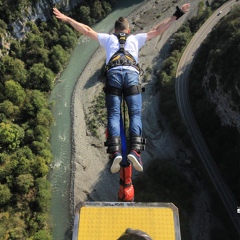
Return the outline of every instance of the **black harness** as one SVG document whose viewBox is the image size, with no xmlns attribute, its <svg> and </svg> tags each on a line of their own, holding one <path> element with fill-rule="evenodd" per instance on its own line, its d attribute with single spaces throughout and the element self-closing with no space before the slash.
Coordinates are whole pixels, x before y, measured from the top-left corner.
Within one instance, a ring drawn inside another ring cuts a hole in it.
<svg viewBox="0 0 240 240">
<path fill-rule="evenodd" d="M 118 39 L 120 46 L 119 50 L 115 52 L 111 58 L 110 59 L 108 63 L 105 67 L 105 70 L 106 72 L 112 68 L 118 66 L 131 66 L 138 70 L 137 71 L 141 72 L 141 69 L 139 65 L 134 58 L 129 52 L 124 49 L 127 37 L 130 35 L 126 33 L 114 33 L 114 34 Z"/>
</svg>

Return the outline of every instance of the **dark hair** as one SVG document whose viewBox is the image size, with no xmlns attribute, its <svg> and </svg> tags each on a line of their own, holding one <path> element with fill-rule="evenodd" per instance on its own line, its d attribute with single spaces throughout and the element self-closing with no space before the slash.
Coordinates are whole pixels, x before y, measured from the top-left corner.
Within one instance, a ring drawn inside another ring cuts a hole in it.
<svg viewBox="0 0 240 240">
<path fill-rule="evenodd" d="M 115 30 L 120 30 L 118 31 L 127 30 L 129 28 L 129 24 L 127 19 L 123 17 L 119 17 L 119 18 L 120 19 L 116 20 L 115 25 Z"/>
<path fill-rule="evenodd" d="M 116 240 L 152 240 L 152 238 L 146 233 L 140 230 L 134 230 L 130 228 L 127 228 L 124 234 L 119 238 Z"/>
</svg>

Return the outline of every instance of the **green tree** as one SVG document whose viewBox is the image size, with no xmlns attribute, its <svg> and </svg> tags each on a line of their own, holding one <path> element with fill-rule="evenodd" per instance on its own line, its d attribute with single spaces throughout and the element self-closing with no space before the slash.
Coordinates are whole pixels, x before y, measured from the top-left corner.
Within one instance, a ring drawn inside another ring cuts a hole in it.
<svg viewBox="0 0 240 240">
<path fill-rule="evenodd" d="M 49 65 L 48 66 L 53 72 L 57 74 L 61 72 L 63 70 L 63 66 L 61 62 L 58 60 L 54 60 L 56 61 L 50 61 Z"/>
<path fill-rule="evenodd" d="M 67 61 L 69 57 L 69 54 L 63 49 L 61 45 L 57 44 L 59 45 L 54 46 L 51 51 L 50 54 L 50 64 L 49 62 L 50 67 L 55 73 L 59 73 L 63 68 L 63 66 Z"/>
<path fill-rule="evenodd" d="M 11 43 L 10 48 L 9 55 L 14 58 L 22 59 L 23 55 L 23 53 L 25 50 L 25 44 L 21 44 L 21 42 L 17 40 L 13 40 Z"/>
<path fill-rule="evenodd" d="M 173 39 L 174 39 L 172 43 L 172 47 L 171 45 L 172 50 L 176 50 L 180 51 L 185 47 L 187 43 L 190 38 L 188 34 L 189 33 L 183 32 L 178 32 L 173 35 Z"/>
<path fill-rule="evenodd" d="M 37 125 L 41 125 L 47 128 L 49 128 L 53 122 L 53 117 L 51 111 L 49 109 L 43 108 L 45 109 L 40 110 L 36 117 L 36 123 Z"/>
<path fill-rule="evenodd" d="M 12 174 L 11 157 L 10 158 L 9 154 L 5 153 L 0 153 L 0 182 L 6 182 L 6 178 Z"/>
<path fill-rule="evenodd" d="M 39 209 L 41 212 L 47 212 L 50 206 L 50 198 L 51 200 L 50 191 L 50 184 L 46 179 L 42 178 L 38 178 L 36 181 L 36 185 L 38 190 L 36 201 L 37 205 L 38 205 Z"/>
<path fill-rule="evenodd" d="M 54 46 L 51 51 L 50 53 L 50 57 L 51 61 L 53 61 L 57 60 L 62 64 L 66 63 L 67 60 L 69 56 L 69 54 L 67 54 L 67 52 L 63 49 L 61 45 L 57 44 L 59 45 Z"/>
<path fill-rule="evenodd" d="M 76 33 L 75 35 L 73 28 L 68 25 L 64 24 L 62 24 L 59 30 L 59 35 L 60 37 L 64 35 L 67 36 L 75 36 L 76 38 Z"/>
<path fill-rule="evenodd" d="M 50 233 L 45 230 L 39 230 L 39 231 L 35 233 L 33 240 L 52 240 L 52 238 L 50 234 Z"/>
<path fill-rule="evenodd" d="M 163 63 L 163 68 L 164 70 L 169 76 L 174 77 L 175 72 L 177 67 L 176 60 L 174 57 L 170 57 L 166 59 Z"/>
<path fill-rule="evenodd" d="M 10 80 L 5 82 L 5 94 L 8 100 L 9 99 L 15 105 L 20 106 L 22 105 L 25 99 L 26 95 L 24 90 L 20 84 L 12 80 Z"/>
<path fill-rule="evenodd" d="M 73 34 L 69 35 L 71 34 L 67 35 L 62 35 L 59 40 L 59 45 L 60 43 L 62 47 L 63 46 L 64 49 L 73 49 L 76 44 L 77 40 L 75 36 Z M 66 61 L 68 59 L 67 57 Z M 68 54 L 67 55 L 68 57 Z"/>
<path fill-rule="evenodd" d="M 41 91 L 37 90 L 27 90 L 26 93 L 26 97 L 24 105 L 22 110 L 23 116 L 21 116 L 27 120 L 30 118 L 35 118 L 38 113 L 39 112 L 43 109 L 47 108 L 48 107 L 45 95 Z"/>
<path fill-rule="evenodd" d="M 17 188 L 20 192 L 25 193 L 27 193 L 29 189 L 29 188 L 34 186 L 34 179 L 32 175 L 30 174 L 20 174 L 16 179 Z"/>
<path fill-rule="evenodd" d="M 54 75 L 52 71 L 49 69 L 45 67 L 43 63 L 36 63 L 30 68 L 29 73 L 28 86 L 32 89 L 37 89 L 42 91 L 47 92 L 51 91 L 53 86 Z"/>
<path fill-rule="evenodd" d="M 13 120 L 14 119 L 18 116 L 20 112 L 19 107 L 14 105 L 11 101 L 7 100 L 6 100 L 1 103 L 0 104 L 0 112 L 4 114 L 9 120 Z"/>
<path fill-rule="evenodd" d="M 48 56 L 49 54 L 49 50 L 47 49 L 42 48 L 38 47 L 40 48 L 36 48 L 28 53 L 26 61 L 25 61 L 28 66 L 32 66 L 34 63 L 38 63 L 40 62 L 46 65 L 47 65 L 49 60 Z"/>
<path fill-rule="evenodd" d="M 26 24 L 26 28 L 27 27 L 30 29 L 28 30 L 32 32 L 31 33 L 38 35 L 40 35 L 40 33 L 39 29 L 36 24 L 32 21 L 28 21 Z"/>
<path fill-rule="evenodd" d="M 26 237 L 26 225 L 23 219 L 22 218 L 22 214 L 18 212 L 14 213 L 15 212 L 11 212 L 11 216 L 10 214 L 8 221 L 4 224 L 6 225 L 5 232 L 5 236 L 8 236 L 8 239 L 15 239 L 13 240 L 21 239 L 25 239 Z"/>
<path fill-rule="evenodd" d="M 52 154 L 51 150 L 49 149 L 42 149 L 39 153 L 40 156 L 43 157 L 46 163 L 49 164 L 51 163 L 53 155 Z"/>
<path fill-rule="evenodd" d="M 79 17 L 75 18 L 79 21 L 91 26 L 94 22 L 94 21 L 91 17 L 90 15 L 91 13 L 90 7 L 86 6 L 81 6 L 80 5 L 79 10 L 76 15 Z"/>
<path fill-rule="evenodd" d="M 27 144 L 29 144 L 35 140 L 34 130 L 30 128 L 27 128 L 25 131 L 24 143 Z"/>
<path fill-rule="evenodd" d="M 103 10 L 101 2 L 99 0 L 95 0 L 93 6 L 91 8 L 91 16 L 98 21 L 102 19 L 103 17 Z"/>
<path fill-rule="evenodd" d="M 160 75 L 159 76 L 159 80 L 162 87 L 164 87 L 170 83 L 171 82 L 171 78 L 165 71 L 161 71 Z"/>
<path fill-rule="evenodd" d="M 49 218 L 47 213 L 35 212 L 32 215 L 32 216 L 28 224 L 29 224 L 29 228 L 30 228 L 32 232 L 36 232 L 40 230 L 38 229 L 47 229 L 48 222 Z M 31 240 L 34 238 L 31 238 L 27 240 Z"/>
<path fill-rule="evenodd" d="M 102 3 L 103 10 L 104 8 L 105 16 L 109 14 L 112 10 L 112 8 L 110 4 L 108 2 L 104 1 Z"/>
<path fill-rule="evenodd" d="M 0 143 L 12 150 L 14 150 L 18 148 L 24 136 L 24 131 L 21 127 L 17 125 L 12 123 L 7 123 L 4 122 L 0 123 Z"/>
<path fill-rule="evenodd" d="M 47 47 L 52 47 L 52 43 L 56 41 L 57 43 L 58 35 L 55 31 L 54 34 L 50 32 L 50 30 L 46 32 L 47 31 L 42 30 L 44 31 L 42 34 L 42 36 L 44 40 L 44 45 L 49 46 Z"/>
<path fill-rule="evenodd" d="M 33 143 L 36 149 L 39 149 L 36 151 L 41 151 L 44 147 L 45 149 L 45 142 L 49 142 L 48 141 L 50 134 L 48 130 L 49 129 L 41 125 L 37 125 L 34 130 L 35 139 L 38 140 L 33 142 Z M 38 141 L 40 142 L 37 142 Z M 40 147 L 41 146 L 43 147 Z"/>
<path fill-rule="evenodd" d="M 7 26 L 7 24 L 3 21 L 0 19 L 0 37 L 4 36 L 6 32 Z"/>
<path fill-rule="evenodd" d="M 40 156 L 36 156 L 34 160 L 33 167 L 33 172 L 34 176 L 41 177 L 47 176 L 48 172 L 49 172 L 49 168 L 47 164 L 46 163 L 46 159 Z M 39 145 L 39 142 L 34 142 L 35 144 L 38 143 Z"/>
<path fill-rule="evenodd" d="M 33 171 L 33 167 L 34 155 L 31 150 L 28 146 L 24 146 L 24 147 L 17 149 L 15 152 L 10 155 L 10 159 L 9 161 L 11 169 L 11 175 L 15 177 L 14 178 L 19 175 L 24 174 L 32 173 Z"/>
<path fill-rule="evenodd" d="M 28 32 L 26 37 L 26 41 L 25 42 L 28 47 L 29 50 L 33 50 L 39 48 L 44 48 L 44 41 L 42 37 L 38 34 L 32 33 L 33 32 Z"/>
<path fill-rule="evenodd" d="M 0 206 L 2 206 L 6 204 L 10 199 L 11 198 L 11 194 L 10 190 L 6 184 L 0 184 Z"/>
<path fill-rule="evenodd" d="M 0 215 L 0 239 L 5 239 L 8 235 L 6 234 L 7 224 L 9 220 L 10 215 L 9 212 L 5 211 L 6 212 L 1 212 Z"/>
<path fill-rule="evenodd" d="M 5 82 L 6 80 L 10 80 L 10 79 L 20 83 L 22 85 L 24 85 L 26 83 L 27 75 L 27 71 L 26 71 L 24 62 L 18 59 L 15 59 L 7 55 L 1 58 L 0 69 L 0 80 L 1 82 Z"/>
<path fill-rule="evenodd" d="M 0 82 L 0 102 L 4 101 L 5 99 L 5 97 L 3 93 L 4 93 L 4 85 L 5 84 L 1 83 L 1 79 Z"/>
</svg>

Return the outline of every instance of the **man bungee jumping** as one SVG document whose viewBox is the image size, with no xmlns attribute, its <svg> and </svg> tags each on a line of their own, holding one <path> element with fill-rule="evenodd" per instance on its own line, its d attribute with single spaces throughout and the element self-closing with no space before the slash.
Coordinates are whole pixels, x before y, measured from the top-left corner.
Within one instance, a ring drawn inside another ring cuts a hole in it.
<svg viewBox="0 0 240 240">
<path fill-rule="evenodd" d="M 130 146 L 127 158 L 132 164 L 137 171 L 143 171 L 141 156 L 141 153 L 144 149 L 145 141 L 142 137 L 142 123 L 141 116 L 142 104 L 141 87 L 139 83 L 139 74 L 141 70 L 138 63 L 138 54 L 141 47 L 149 40 L 160 35 L 170 27 L 174 21 L 178 19 L 189 10 L 190 4 L 186 3 L 180 7 L 176 7 L 176 11 L 171 17 L 167 18 L 154 27 L 153 29 L 146 33 L 130 34 L 129 24 L 126 18 L 120 17 L 115 23 L 113 34 L 102 33 L 98 33 L 88 26 L 78 22 L 62 13 L 57 9 L 53 7 L 53 12 L 57 18 L 69 24 L 82 34 L 96 40 L 106 50 L 106 77 L 107 77 L 105 90 L 106 96 L 106 103 L 108 119 L 108 123 L 107 127 L 108 133 L 108 137 L 105 145 L 112 161 L 110 169 L 112 173 L 117 173 L 120 169 L 120 164 L 122 160 L 121 146 L 120 127 L 121 106 L 122 98 L 124 98 L 127 104 L 129 117 L 129 126 Z"/>
</svg>

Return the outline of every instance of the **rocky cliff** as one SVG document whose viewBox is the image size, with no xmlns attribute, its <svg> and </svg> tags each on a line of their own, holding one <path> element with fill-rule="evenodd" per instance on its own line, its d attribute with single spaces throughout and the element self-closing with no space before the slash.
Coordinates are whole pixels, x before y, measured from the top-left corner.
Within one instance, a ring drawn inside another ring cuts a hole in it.
<svg viewBox="0 0 240 240">
<path fill-rule="evenodd" d="M 232 90 L 230 89 L 226 92 L 218 76 L 212 72 L 208 71 L 208 74 L 204 76 L 203 84 L 208 100 L 216 106 L 215 110 L 220 120 L 222 126 L 228 126 L 236 128 L 240 134 L 240 114 L 239 107 L 235 102 L 234 103 Z M 215 89 L 213 90 L 210 86 L 213 79 L 213 75 L 214 76 L 215 82 Z M 238 92 L 238 96 L 240 96 L 240 90 L 236 84 L 235 83 L 234 90 Z"/>
<path fill-rule="evenodd" d="M 36 2 L 31 5 L 30 5 L 23 9 L 22 15 L 22 19 L 18 19 L 13 23 L 11 24 L 13 28 L 13 32 L 15 36 L 19 39 L 22 39 L 27 31 L 26 24 L 27 21 L 34 21 L 38 20 L 45 21 L 51 17 L 52 15 L 52 7 L 55 6 L 63 8 L 67 10 L 69 10 L 75 6 L 77 4 L 83 1 L 84 0 L 37 0 Z"/>
</svg>

